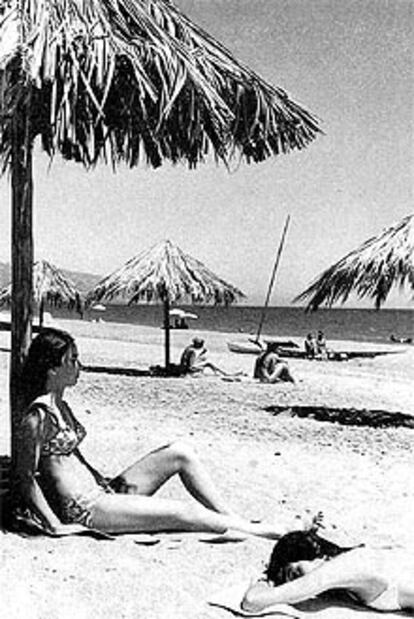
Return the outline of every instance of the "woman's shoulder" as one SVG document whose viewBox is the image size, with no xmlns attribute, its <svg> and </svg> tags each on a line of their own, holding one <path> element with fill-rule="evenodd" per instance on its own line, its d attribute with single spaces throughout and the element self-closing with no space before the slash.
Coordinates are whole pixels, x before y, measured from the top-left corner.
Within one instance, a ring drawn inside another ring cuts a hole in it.
<svg viewBox="0 0 414 619">
<path fill-rule="evenodd" d="M 46 395 L 40 395 L 31 402 L 28 406 L 26 410 L 28 411 L 41 410 L 47 411 L 52 409 L 52 407 L 50 399 L 51 398 Z"/>
<path fill-rule="evenodd" d="M 56 416 L 54 412 L 50 402 L 47 397 L 43 396 L 39 396 L 29 404 L 24 413 L 22 419 L 22 423 L 32 423 L 36 420 L 37 421 L 43 422 L 51 420 L 52 422 L 56 422 Z"/>
</svg>

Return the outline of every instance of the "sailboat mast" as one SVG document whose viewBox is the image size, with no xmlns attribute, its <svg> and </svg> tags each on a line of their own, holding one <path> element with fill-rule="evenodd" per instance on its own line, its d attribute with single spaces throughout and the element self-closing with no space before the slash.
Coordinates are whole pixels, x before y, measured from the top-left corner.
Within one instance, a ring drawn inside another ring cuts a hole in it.
<svg viewBox="0 0 414 619">
<path fill-rule="evenodd" d="M 259 344 L 260 337 L 266 314 L 267 309 L 269 302 L 277 271 L 286 236 L 290 220 L 290 215 L 288 215 L 286 219 L 281 239 L 275 261 L 272 273 L 270 280 L 266 298 L 261 317 L 255 341 Z"/>
</svg>

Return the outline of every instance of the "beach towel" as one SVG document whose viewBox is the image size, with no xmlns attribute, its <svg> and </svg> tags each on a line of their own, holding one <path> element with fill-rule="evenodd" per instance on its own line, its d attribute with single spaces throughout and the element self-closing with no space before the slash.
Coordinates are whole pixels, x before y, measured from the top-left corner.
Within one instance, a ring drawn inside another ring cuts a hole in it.
<svg viewBox="0 0 414 619">
<path fill-rule="evenodd" d="M 250 582 L 245 582 L 220 591 L 208 600 L 209 604 L 227 610 L 237 617 L 268 617 L 272 619 L 369 619 L 395 619 L 408 615 L 403 612 L 390 613 L 377 611 L 352 602 L 340 594 L 336 595 L 322 596 L 294 606 L 287 604 L 276 604 L 261 611 L 251 612 L 242 609 L 241 604 Z"/>
</svg>

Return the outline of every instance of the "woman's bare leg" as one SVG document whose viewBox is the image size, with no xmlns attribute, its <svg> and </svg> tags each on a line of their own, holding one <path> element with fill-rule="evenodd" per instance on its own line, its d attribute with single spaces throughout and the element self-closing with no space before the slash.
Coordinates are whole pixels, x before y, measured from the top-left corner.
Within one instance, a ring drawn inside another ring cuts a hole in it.
<svg viewBox="0 0 414 619">
<path fill-rule="evenodd" d="M 102 526 L 105 530 L 122 531 L 122 527 L 133 526 L 135 531 L 183 530 L 188 531 L 209 531 L 222 533 L 229 529 L 233 529 L 252 535 L 274 539 L 278 539 L 285 530 L 260 522 L 252 522 L 235 514 L 220 496 L 215 486 L 194 452 L 186 443 L 178 441 L 151 452 L 122 473 L 115 481 L 121 481 L 125 486 L 124 494 L 108 496 L 108 500 L 105 504 Z M 189 504 L 179 501 L 170 501 L 151 497 L 159 488 L 177 473 L 185 487 L 198 503 Z M 106 526 L 105 521 L 110 517 L 111 529 Z M 102 497 L 99 501 L 100 507 L 105 503 Z M 96 527 L 101 528 L 101 524 L 95 523 Z M 116 489 L 116 483 L 111 485 Z"/>
<path fill-rule="evenodd" d="M 295 381 L 290 371 L 289 367 L 286 363 L 282 362 L 277 365 L 275 370 L 273 376 L 274 379 L 278 379 L 289 382 L 293 382 L 294 383 Z"/>
<path fill-rule="evenodd" d="M 214 364 L 210 362 L 206 362 L 204 366 L 204 368 L 208 368 L 212 370 L 215 374 L 218 374 L 224 376 L 228 376 L 228 373 L 227 373 L 223 370 Z"/>
<path fill-rule="evenodd" d="M 90 525 L 101 530 L 116 533 L 160 532 L 166 531 L 203 532 L 225 533 L 229 529 L 235 530 L 252 535 L 274 539 L 278 539 L 281 535 L 272 527 L 251 523 L 239 517 L 220 513 L 206 508 L 196 503 L 189 504 L 185 502 L 162 499 L 147 496 L 107 494 L 100 497 L 91 509 L 92 520 Z"/>
<path fill-rule="evenodd" d="M 138 494 L 152 496 L 168 479 L 177 474 L 190 494 L 205 507 L 216 512 L 229 514 L 231 511 L 219 494 L 210 477 L 194 452 L 186 443 L 179 441 L 160 448 L 148 454 L 126 470 L 117 478 L 126 483 L 128 494 Z"/>
</svg>

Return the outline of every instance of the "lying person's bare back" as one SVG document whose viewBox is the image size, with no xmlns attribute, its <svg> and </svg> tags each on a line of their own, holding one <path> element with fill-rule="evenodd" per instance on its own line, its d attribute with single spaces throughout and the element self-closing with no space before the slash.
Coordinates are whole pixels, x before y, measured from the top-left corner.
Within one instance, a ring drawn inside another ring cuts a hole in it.
<svg viewBox="0 0 414 619">
<path fill-rule="evenodd" d="M 414 610 L 414 555 L 403 548 L 341 548 L 322 538 L 313 532 L 294 532 L 283 537 L 275 546 L 265 576 L 247 590 L 241 605 L 244 610 L 257 612 L 279 603 L 299 603 L 329 590 L 342 589 L 347 591 L 354 600 L 375 610 L 394 611 L 404 609 Z"/>
</svg>

